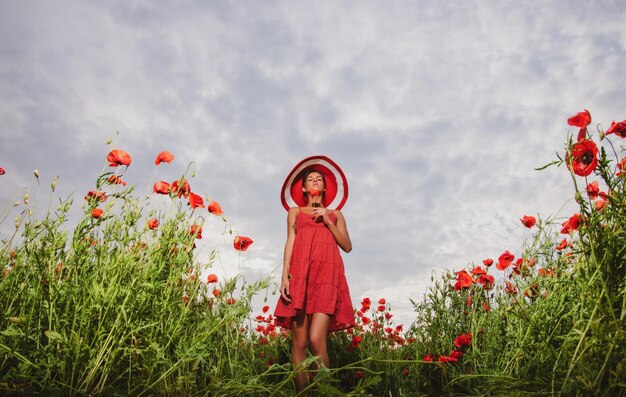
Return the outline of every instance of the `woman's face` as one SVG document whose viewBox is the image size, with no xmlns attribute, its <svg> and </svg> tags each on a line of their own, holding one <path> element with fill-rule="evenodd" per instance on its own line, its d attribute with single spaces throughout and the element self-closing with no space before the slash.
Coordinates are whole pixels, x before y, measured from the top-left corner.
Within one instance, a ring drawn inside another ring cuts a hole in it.
<svg viewBox="0 0 626 397">
<path fill-rule="evenodd" d="M 312 188 L 316 190 L 321 193 L 325 188 L 324 183 L 322 176 L 319 172 L 312 172 L 307 176 L 304 187 L 305 192 L 310 192 Z"/>
</svg>

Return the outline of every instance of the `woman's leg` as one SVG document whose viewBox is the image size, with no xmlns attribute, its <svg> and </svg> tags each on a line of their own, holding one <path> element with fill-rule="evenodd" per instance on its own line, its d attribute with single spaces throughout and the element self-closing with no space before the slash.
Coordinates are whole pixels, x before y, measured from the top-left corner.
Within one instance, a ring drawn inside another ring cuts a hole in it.
<svg viewBox="0 0 626 397">
<path fill-rule="evenodd" d="M 307 358 L 307 349 L 309 334 L 310 315 L 306 315 L 303 311 L 297 311 L 297 315 L 292 318 L 291 324 L 292 328 L 291 332 L 292 338 L 292 363 L 295 369 L 300 370 L 302 366 L 302 362 Z M 308 380 L 308 375 L 306 371 L 298 372 L 295 379 L 297 393 L 305 388 Z"/>
<path fill-rule="evenodd" d="M 317 361 L 318 370 L 322 365 L 328 368 L 329 366 L 329 358 L 327 350 L 327 336 L 331 321 L 331 316 L 324 313 L 314 313 L 311 317 L 310 323 L 309 336 L 312 354 L 320 357 Z"/>
</svg>

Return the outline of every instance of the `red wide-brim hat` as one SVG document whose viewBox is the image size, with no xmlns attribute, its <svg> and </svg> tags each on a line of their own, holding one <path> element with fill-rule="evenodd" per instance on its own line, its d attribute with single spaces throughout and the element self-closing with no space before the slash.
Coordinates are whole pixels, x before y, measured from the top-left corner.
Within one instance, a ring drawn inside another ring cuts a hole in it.
<svg viewBox="0 0 626 397">
<path fill-rule="evenodd" d="M 292 207 L 303 207 L 307 205 L 302 188 L 302 179 L 305 172 L 312 169 L 323 174 L 325 179 L 325 195 L 323 203 L 325 208 L 340 210 L 346 202 L 348 197 L 348 184 L 344 173 L 335 162 L 326 156 L 316 155 L 304 159 L 297 164 L 287 177 L 281 189 L 281 202 L 286 210 Z"/>
</svg>

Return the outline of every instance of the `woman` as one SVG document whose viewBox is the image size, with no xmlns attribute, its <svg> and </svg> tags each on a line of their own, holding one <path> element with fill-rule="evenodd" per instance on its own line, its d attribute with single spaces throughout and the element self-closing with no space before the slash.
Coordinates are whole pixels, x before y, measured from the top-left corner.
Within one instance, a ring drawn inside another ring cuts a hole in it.
<svg viewBox="0 0 626 397">
<path fill-rule="evenodd" d="M 301 369 L 301 363 L 306 359 L 308 346 L 313 355 L 318 357 L 316 365 L 329 367 L 326 339 L 328 332 L 349 328 L 355 325 L 353 309 L 339 248 L 348 254 L 353 248 L 343 215 L 340 210 L 347 198 L 347 184 L 344 174 L 332 160 L 322 155 L 306 158 L 294 168 L 283 185 L 282 202 L 288 211 L 287 224 L 287 239 L 284 251 L 284 262 L 280 290 L 281 295 L 274 313 L 277 325 L 292 329 L 292 362 L 297 369 Z M 296 377 L 296 388 L 299 393 L 306 385 L 307 373 L 301 370 Z"/>
</svg>

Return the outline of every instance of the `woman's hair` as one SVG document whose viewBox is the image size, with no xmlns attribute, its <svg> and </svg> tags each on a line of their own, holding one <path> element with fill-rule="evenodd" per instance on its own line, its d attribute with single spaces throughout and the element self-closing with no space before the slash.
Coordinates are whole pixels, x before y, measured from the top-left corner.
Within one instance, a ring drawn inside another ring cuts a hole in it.
<svg viewBox="0 0 626 397">
<path fill-rule="evenodd" d="M 322 196 L 322 202 L 324 202 L 325 198 L 326 181 L 323 173 L 313 168 L 310 168 L 305 170 L 302 179 L 302 188 L 304 188 L 308 177 L 311 173 L 318 173 L 321 177 L 323 181 L 324 185 L 324 191 L 321 192 Z M 308 202 L 307 196 L 306 192 L 303 192 L 303 195 L 305 202 Z"/>
</svg>

